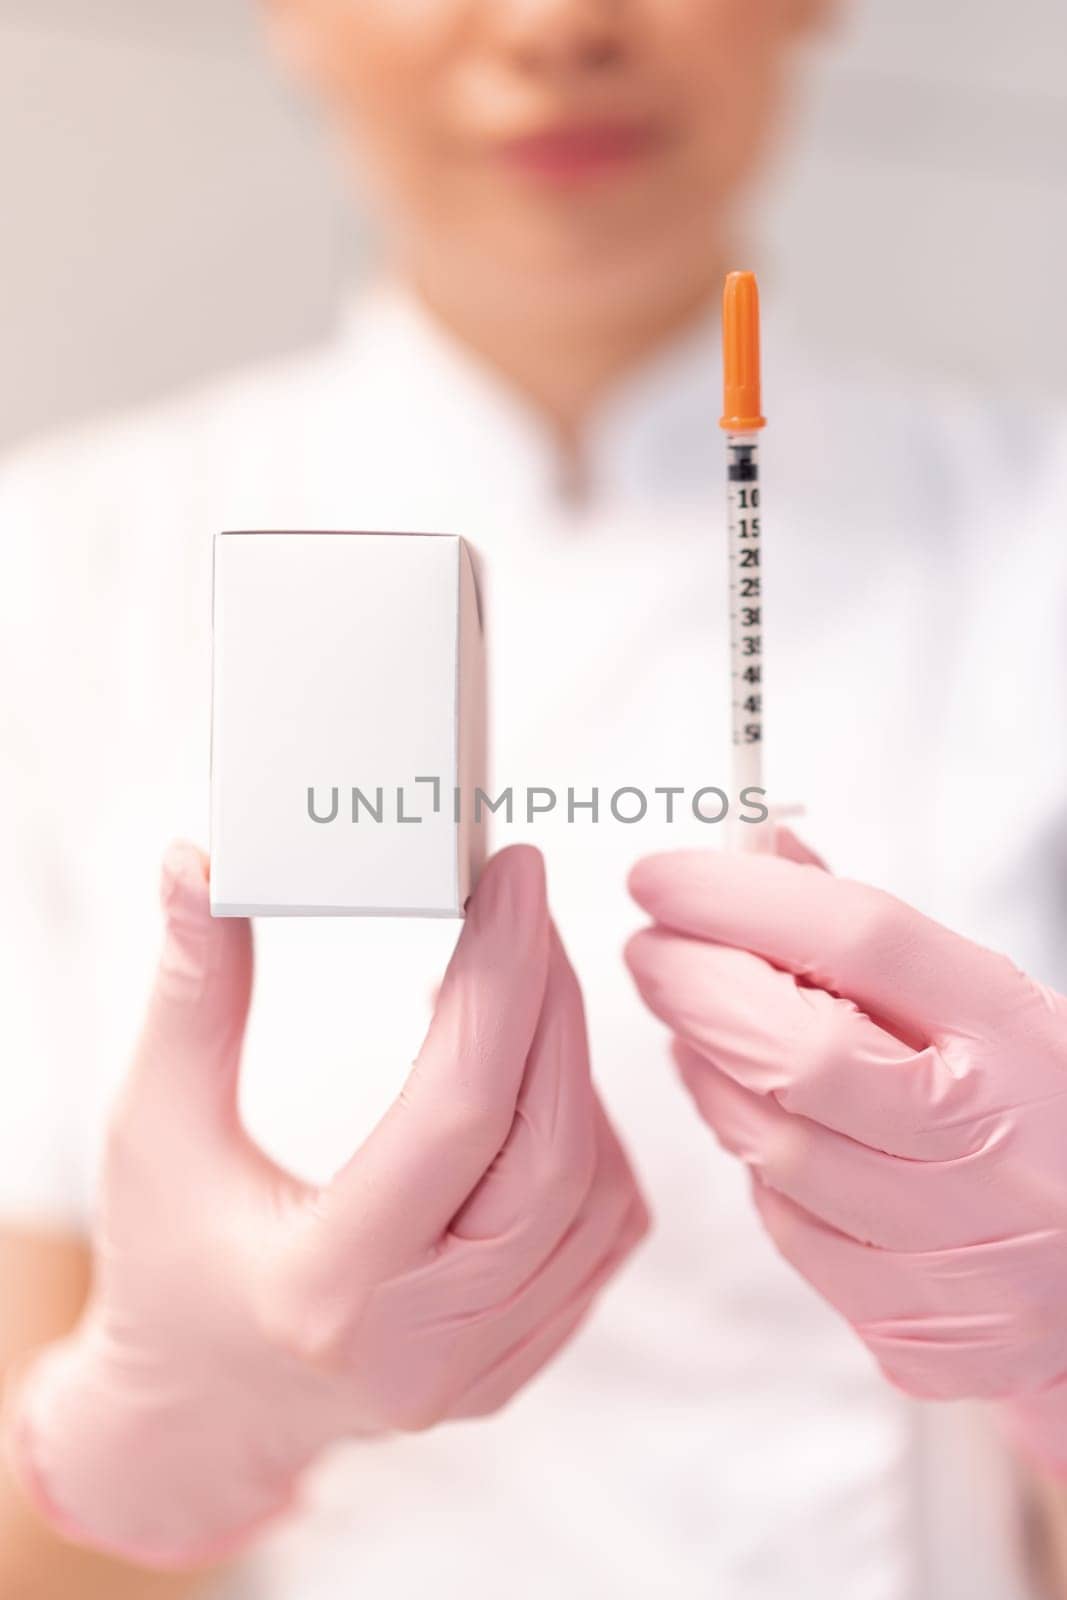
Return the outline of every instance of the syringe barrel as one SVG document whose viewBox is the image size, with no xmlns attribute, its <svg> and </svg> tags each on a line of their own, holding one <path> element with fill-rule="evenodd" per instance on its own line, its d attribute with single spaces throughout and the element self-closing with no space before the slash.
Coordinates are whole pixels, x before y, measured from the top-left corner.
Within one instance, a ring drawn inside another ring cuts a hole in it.
<svg viewBox="0 0 1067 1600">
<path fill-rule="evenodd" d="M 748 852 L 773 848 L 771 823 L 743 822 L 741 795 L 746 790 L 763 788 L 764 683 L 763 678 L 763 581 L 759 447 L 759 432 L 730 432 L 726 434 L 730 641 L 732 787 L 730 847 Z M 743 809 L 751 816 L 752 806 Z"/>
</svg>

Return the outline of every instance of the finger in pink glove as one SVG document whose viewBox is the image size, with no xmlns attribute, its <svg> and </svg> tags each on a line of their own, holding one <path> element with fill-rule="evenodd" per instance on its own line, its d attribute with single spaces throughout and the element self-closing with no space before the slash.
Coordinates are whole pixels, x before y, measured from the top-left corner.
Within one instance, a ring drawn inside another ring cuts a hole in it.
<svg viewBox="0 0 1067 1600">
<path fill-rule="evenodd" d="M 423 1047 L 400 1098 L 332 1183 L 317 1191 L 278 1168 L 247 1138 L 237 1115 L 237 1081 L 253 967 L 250 924 L 210 918 L 205 861 L 191 846 L 171 851 L 163 875 L 166 945 L 135 1061 L 114 1116 L 103 1168 L 91 1303 L 76 1333 L 38 1359 L 14 1398 L 11 1439 L 17 1466 L 41 1509 L 69 1538 L 158 1567 L 192 1566 L 224 1555 L 291 1503 L 302 1471 L 330 1442 L 484 1414 L 501 1406 L 566 1342 L 647 1227 L 647 1215 L 632 1173 L 591 1083 L 581 993 L 548 913 L 541 857 L 527 846 L 504 851 L 488 865 L 476 890 Z"/>
</svg>

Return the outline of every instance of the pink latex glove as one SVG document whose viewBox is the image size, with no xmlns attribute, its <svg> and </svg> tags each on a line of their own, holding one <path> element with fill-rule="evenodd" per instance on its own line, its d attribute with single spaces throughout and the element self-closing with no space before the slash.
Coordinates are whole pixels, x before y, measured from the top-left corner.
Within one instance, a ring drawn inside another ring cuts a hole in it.
<svg viewBox="0 0 1067 1600">
<path fill-rule="evenodd" d="M 641 861 L 631 876 L 631 892 L 658 925 L 633 938 L 626 955 L 642 996 L 673 1032 L 681 1074 L 701 1114 L 723 1145 L 750 1166 L 757 1209 L 780 1252 L 850 1321 L 892 1381 L 915 1397 L 1001 1399 L 1019 1444 L 1049 1466 L 1067 1468 L 1067 1000 L 1028 978 L 1002 956 L 962 939 L 887 894 L 794 860 L 681 852 Z"/>
<path fill-rule="evenodd" d="M 548 915 L 541 855 L 526 846 L 504 851 L 487 866 L 473 899 L 422 1050 L 399 1099 L 336 1179 L 320 1193 L 279 1169 L 245 1136 L 236 1113 L 238 1066 L 253 973 L 250 925 L 209 917 L 205 861 L 191 846 L 170 852 L 162 882 L 168 936 L 134 1065 L 114 1117 L 105 1158 L 95 1243 L 96 1273 L 91 1305 L 73 1337 L 43 1353 L 16 1394 L 11 1436 L 17 1466 L 44 1514 L 69 1538 L 155 1566 L 192 1566 L 227 1553 L 292 1500 L 299 1474 L 330 1441 L 481 1415 L 500 1407 L 565 1343 L 648 1224 L 632 1173 L 591 1084 L 581 993 Z"/>
</svg>

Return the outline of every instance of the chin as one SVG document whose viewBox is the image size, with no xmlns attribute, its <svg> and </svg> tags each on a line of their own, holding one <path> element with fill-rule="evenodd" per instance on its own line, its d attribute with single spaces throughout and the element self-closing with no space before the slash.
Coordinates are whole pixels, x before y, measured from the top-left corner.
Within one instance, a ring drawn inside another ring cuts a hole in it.
<svg viewBox="0 0 1067 1600">
<path fill-rule="evenodd" d="M 602 318 L 615 307 L 632 310 L 643 302 L 653 308 L 676 303 L 680 295 L 693 294 L 700 283 L 718 267 L 714 233 L 703 226 L 697 234 L 690 223 L 673 228 L 642 216 L 632 227 L 607 229 L 591 226 L 588 219 L 578 220 L 573 226 L 526 229 L 491 251 L 501 277 L 522 288 L 522 296 L 547 308 L 556 305 L 578 315 Z"/>
</svg>

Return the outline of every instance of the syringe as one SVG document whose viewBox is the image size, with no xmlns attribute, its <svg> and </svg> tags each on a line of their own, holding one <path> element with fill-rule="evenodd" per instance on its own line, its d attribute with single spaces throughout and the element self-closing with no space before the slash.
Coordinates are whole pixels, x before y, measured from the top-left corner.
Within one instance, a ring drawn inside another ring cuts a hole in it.
<svg viewBox="0 0 1067 1600">
<path fill-rule="evenodd" d="M 749 852 L 773 849 L 772 823 L 743 821 L 765 800 L 762 793 L 744 799 L 746 790 L 763 790 L 763 584 L 759 456 L 759 434 L 766 424 L 761 409 L 760 317 L 758 286 L 753 272 L 731 272 L 726 279 L 723 307 L 724 407 L 720 425 L 727 435 L 728 538 L 732 741 L 731 848 Z"/>
</svg>

